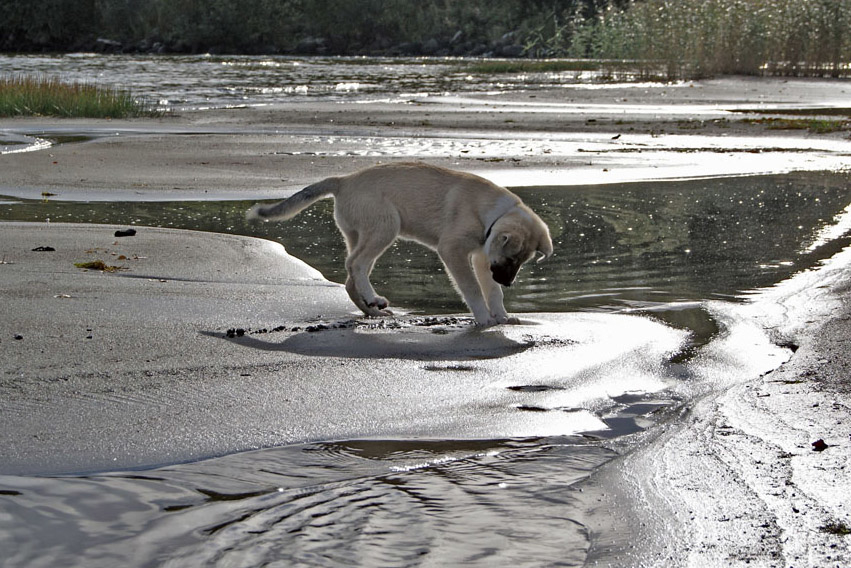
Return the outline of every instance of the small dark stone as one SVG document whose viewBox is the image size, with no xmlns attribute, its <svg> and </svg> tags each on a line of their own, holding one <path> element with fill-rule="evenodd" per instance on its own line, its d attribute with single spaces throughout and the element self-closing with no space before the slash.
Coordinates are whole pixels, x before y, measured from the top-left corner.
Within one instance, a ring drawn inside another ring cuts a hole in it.
<svg viewBox="0 0 851 568">
<path fill-rule="evenodd" d="M 16 334 L 14 337 L 15 340 L 22 340 L 23 338 L 23 336 L 19 334 Z"/>
<path fill-rule="evenodd" d="M 819 439 L 817 440 L 811 444 L 812 446 L 812 450 L 818 452 L 824 451 L 824 450 L 828 448 L 828 446 L 824 441 L 823 439 Z"/>
<path fill-rule="evenodd" d="M 231 338 L 235 337 L 236 333 L 236 330 L 231 328 L 226 331 L 226 337 Z"/>
<path fill-rule="evenodd" d="M 517 392 L 530 392 L 528 393 L 545 392 L 555 390 L 563 390 L 559 387 L 552 386 L 546 385 L 519 385 L 517 386 L 513 386 L 505 387 L 509 390 Z"/>
<path fill-rule="evenodd" d="M 521 406 L 517 406 L 517 409 L 524 411 L 539 412 L 546 412 L 548 409 L 541 407 L 530 405 L 519 405 Z"/>
<path fill-rule="evenodd" d="M 33 249 L 31 250 L 34 252 L 53 252 L 56 250 L 54 247 L 48 246 L 40 246 Z"/>
<path fill-rule="evenodd" d="M 245 330 L 241 328 L 239 328 L 235 330 L 235 332 L 237 337 L 243 337 L 245 334 Z"/>
<path fill-rule="evenodd" d="M 135 236 L 137 231 L 135 229 L 129 228 L 131 229 L 119 230 L 115 231 L 114 236 L 117 237 L 126 237 Z"/>
</svg>

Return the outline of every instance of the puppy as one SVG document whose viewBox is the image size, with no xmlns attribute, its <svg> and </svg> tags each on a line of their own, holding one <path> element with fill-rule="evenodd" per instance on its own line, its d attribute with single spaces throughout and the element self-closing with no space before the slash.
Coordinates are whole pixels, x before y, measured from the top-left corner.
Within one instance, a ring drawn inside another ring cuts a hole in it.
<svg viewBox="0 0 851 568">
<path fill-rule="evenodd" d="M 510 286 L 522 265 L 537 254 L 547 259 L 554 251 L 547 225 L 513 193 L 478 176 L 420 163 L 395 163 L 371 167 L 344 177 L 331 177 L 309 186 L 284 201 L 271 205 L 256 204 L 247 214 L 248 219 L 284 220 L 291 218 L 321 198 L 331 196 L 335 197 L 334 218 L 346 241 L 348 253 L 345 265 L 347 272 L 346 289 L 352 301 L 367 316 L 391 315 L 387 299 L 376 294 L 368 278 L 376 261 L 398 237 L 416 241 L 436 251 L 479 326 L 518 322 L 515 318 L 510 318 L 504 308 L 502 286 Z"/>
</svg>

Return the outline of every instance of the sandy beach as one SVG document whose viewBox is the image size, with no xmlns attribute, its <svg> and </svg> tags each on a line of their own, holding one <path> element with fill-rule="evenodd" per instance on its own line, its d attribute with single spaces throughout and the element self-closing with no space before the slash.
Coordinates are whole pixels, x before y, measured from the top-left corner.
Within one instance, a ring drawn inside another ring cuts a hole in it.
<svg viewBox="0 0 851 568">
<path fill-rule="evenodd" d="M 577 434 L 605 428 L 598 415 L 563 394 L 519 388 L 547 383 L 565 361 L 581 361 L 609 348 L 597 387 L 614 396 L 631 391 L 621 376 L 637 376 L 661 365 L 683 346 L 685 333 L 646 318 L 621 314 L 558 313 L 524 314 L 522 325 L 476 330 L 465 314 L 430 320 L 401 313 L 395 325 L 360 320 L 343 289 L 272 242 L 230 235 L 138 227 L 135 236 L 115 236 L 124 226 L 0 222 L 0 283 L 4 304 L 0 327 L 0 489 L 22 492 L 31 476 L 141 469 L 302 442 L 362 438 L 495 439 Z M 803 109 L 847 107 L 851 85 L 844 81 L 726 78 L 697 83 L 619 87 L 464 98 L 432 97 L 401 104 L 312 103 L 190 112 L 158 119 L 119 121 L 2 119 L 0 131 L 41 138 L 83 137 L 41 150 L 0 155 L 0 196 L 64 201 L 281 198 L 314 181 L 385 161 L 418 159 L 483 175 L 505 185 L 565 185 L 844 168 L 851 154 L 848 131 L 775 130 L 760 119 Z M 618 451 L 578 487 L 596 501 L 588 504 L 589 548 L 585 566 L 848 566 L 851 562 L 849 371 L 851 259 L 847 247 L 816 268 L 755 296 L 735 317 L 764 332 L 772 362 L 747 361 L 749 337 L 719 335 L 692 368 L 729 381 L 688 397 L 694 402 L 622 446 L 601 449 Z M 720 369 L 710 350 L 742 344 L 742 360 Z M 86 270 L 74 264 L 99 258 L 114 271 Z M 414 385 L 405 397 L 391 396 L 399 382 Z M 517 410 L 565 408 L 577 410 L 557 413 Z"/>
</svg>

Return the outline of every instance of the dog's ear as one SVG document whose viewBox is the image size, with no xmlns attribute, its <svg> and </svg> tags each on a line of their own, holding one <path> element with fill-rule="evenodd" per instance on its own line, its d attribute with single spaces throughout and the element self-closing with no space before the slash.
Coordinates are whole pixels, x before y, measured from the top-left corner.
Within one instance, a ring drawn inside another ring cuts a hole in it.
<svg viewBox="0 0 851 568">
<path fill-rule="evenodd" d="M 546 238 L 540 242 L 536 252 L 540 255 L 536 262 L 540 262 L 550 257 L 554 252 L 552 243 L 550 239 Z"/>
<path fill-rule="evenodd" d="M 515 240 L 515 236 L 509 232 L 505 232 L 498 235 L 496 240 L 501 250 L 505 251 L 512 241 Z"/>
</svg>

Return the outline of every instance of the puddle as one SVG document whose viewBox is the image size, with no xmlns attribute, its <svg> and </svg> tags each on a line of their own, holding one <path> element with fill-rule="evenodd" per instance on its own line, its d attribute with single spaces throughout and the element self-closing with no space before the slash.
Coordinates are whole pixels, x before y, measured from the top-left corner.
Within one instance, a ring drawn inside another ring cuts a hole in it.
<svg viewBox="0 0 851 568">
<path fill-rule="evenodd" d="M 46 139 L 28 135 L 4 131 L 0 133 L 0 155 L 27 152 L 47 149 L 52 145 L 50 141 Z"/>
</svg>

